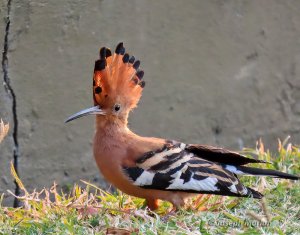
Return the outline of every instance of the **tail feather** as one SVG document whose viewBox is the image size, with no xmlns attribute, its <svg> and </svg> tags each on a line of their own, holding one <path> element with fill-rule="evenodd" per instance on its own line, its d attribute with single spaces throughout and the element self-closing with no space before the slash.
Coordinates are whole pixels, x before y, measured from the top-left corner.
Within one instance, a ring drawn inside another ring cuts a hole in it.
<svg viewBox="0 0 300 235">
<path fill-rule="evenodd" d="M 254 198 L 259 199 L 263 198 L 264 195 L 257 191 L 251 188 L 247 187 L 246 187 L 248 191 L 247 194 L 249 196 Z"/>
<path fill-rule="evenodd" d="M 282 172 L 276 170 L 268 169 L 263 169 L 251 167 L 241 166 L 234 166 L 228 165 L 227 164 L 226 169 L 238 175 L 247 175 L 268 176 L 280 178 L 295 180 L 299 180 L 300 178 L 299 176 L 294 175 Z"/>
</svg>

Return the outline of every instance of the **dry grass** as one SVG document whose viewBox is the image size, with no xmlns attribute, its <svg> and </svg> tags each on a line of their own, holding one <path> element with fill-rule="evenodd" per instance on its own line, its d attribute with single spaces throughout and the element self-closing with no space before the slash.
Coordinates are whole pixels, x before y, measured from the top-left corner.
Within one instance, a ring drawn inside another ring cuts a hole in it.
<svg viewBox="0 0 300 235">
<path fill-rule="evenodd" d="M 267 195 L 263 201 L 249 198 L 237 198 L 206 195 L 200 195 L 191 200 L 185 208 L 173 214 L 169 214 L 171 206 L 168 202 L 162 202 L 159 211 L 153 212 L 144 207 L 144 200 L 126 195 L 120 192 L 113 194 L 106 192 L 91 183 L 83 181 L 84 187 L 75 185 L 70 193 L 58 192 L 55 182 L 50 189 L 28 192 L 12 166 L 11 173 L 18 183 L 23 193 L 18 199 L 24 204 L 22 208 L 13 208 L 0 206 L 0 234 L 275 234 L 300 234 L 300 186 L 299 182 L 269 178 L 246 177 L 241 180 L 247 185 L 254 185 L 256 189 Z M 288 143 L 288 139 L 283 142 L 279 141 L 278 153 L 272 157 L 269 151 L 265 151 L 263 144 L 259 142 L 256 149 L 246 149 L 245 153 L 255 155 L 261 159 L 274 162 L 265 166 L 294 174 L 300 174 L 300 149 Z"/>
<path fill-rule="evenodd" d="M 0 144 L 4 138 L 8 133 L 9 129 L 9 124 L 3 124 L 5 123 L 1 120 L 3 119 L 0 119 Z"/>
</svg>

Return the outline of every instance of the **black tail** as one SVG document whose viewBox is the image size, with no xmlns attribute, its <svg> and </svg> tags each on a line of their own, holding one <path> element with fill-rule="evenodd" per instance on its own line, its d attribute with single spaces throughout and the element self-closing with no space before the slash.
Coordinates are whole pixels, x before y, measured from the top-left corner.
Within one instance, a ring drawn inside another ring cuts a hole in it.
<svg viewBox="0 0 300 235">
<path fill-rule="evenodd" d="M 251 188 L 247 187 L 246 187 L 248 191 L 247 196 L 249 196 L 257 199 L 261 199 L 264 195 L 257 191 Z"/>
<path fill-rule="evenodd" d="M 239 172 L 240 171 L 245 174 L 256 175 L 264 176 L 268 176 L 280 178 L 295 180 L 299 180 L 300 178 L 299 176 L 293 175 L 275 170 L 269 169 L 263 169 L 250 167 L 240 166 L 236 166 L 236 168 Z"/>
</svg>

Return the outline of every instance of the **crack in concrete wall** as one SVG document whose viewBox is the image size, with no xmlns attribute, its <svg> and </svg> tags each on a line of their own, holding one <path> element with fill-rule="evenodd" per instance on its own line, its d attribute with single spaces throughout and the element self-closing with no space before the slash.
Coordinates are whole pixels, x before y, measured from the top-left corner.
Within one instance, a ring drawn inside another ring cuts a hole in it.
<svg viewBox="0 0 300 235">
<path fill-rule="evenodd" d="M 17 106 L 16 95 L 11 85 L 10 80 L 8 73 L 8 63 L 9 65 L 8 56 L 9 44 L 10 22 L 10 12 L 11 8 L 12 0 L 8 0 L 7 3 L 7 9 L 6 24 L 4 36 L 4 44 L 2 56 L 3 83 L 6 91 L 11 97 L 12 101 L 12 102 L 13 126 L 13 139 L 14 143 L 13 160 L 13 164 L 16 171 L 19 176 L 18 169 L 19 147 L 18 138 L 18 127 Z M 19 196 L 20 192 L 20 188 L 15 179 L 14 184 L 15 182 L 15 195 Z M 15 197 L 14 203 L 14 207 L 18 207 L 19 205 L 19 200 Z"/>
</svg>

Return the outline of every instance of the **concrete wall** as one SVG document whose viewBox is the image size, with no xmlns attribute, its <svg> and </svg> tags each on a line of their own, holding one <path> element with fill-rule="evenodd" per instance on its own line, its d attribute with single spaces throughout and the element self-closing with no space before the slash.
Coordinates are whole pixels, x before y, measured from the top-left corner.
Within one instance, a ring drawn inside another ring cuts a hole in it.
<svg viewBox="0 0 300 235">
<path fill-rule="evenodd" d="M 98 56 L 98 49 L 103 46 L 114 48 L 119 41 L 123 41 L 129 52 L 140 58 L 145 74 L 146 86 L 139 108 L 130 116 L 130 127 L 141 135 L 164 137 L 188 142 L 218 145 L 238 150 L 244 147 L 254 147 L 257 139 L 261 137 L 269 147 L 275 148 L 277 139 L 291 135 L 294 143 L 300 143 L 300 1 L 258 0 L 254 1 L 192 0 L 130 0 L 126 1 L 108 0 L 51 0 L 34 0 L 30 1 L 10 0 L 10 9 L 7 14 L 7 1 L 1 0 L 0 45 L 4 49 L 4 37 L 8 36 L 7 46 L 8 64 L 6 71 L 17 102 L 17 113 L 12 113 L 12 95 L 0 85 L 0 116 L 12 126 L 10 136 L 0 145 L 0 191 L 5 192 L 14 187 L 9 171 L 9 163 L 13 158 L 14 140 L 12 136 L 14 124 L 13 117 L 17 114 L 19 151 L 18 162 L 20 175 L 28 189 L 47 187 L 55 181 L 62 186 L 76 182 L 82 179 L 98 182 L 102 181 L 94 162 L 91 149 L 94 124 L 94 117 L 87 117 L 66 125 L 63 121 L 68 115 L 92 105 L 91 84 L 94 61 Z M 7 16 L 11 21 L 9 30 L 5 32 Z M 1 80 L 6 77 L 1 70 Z"/>
</svg>

